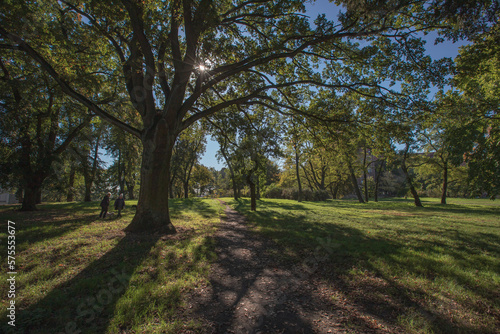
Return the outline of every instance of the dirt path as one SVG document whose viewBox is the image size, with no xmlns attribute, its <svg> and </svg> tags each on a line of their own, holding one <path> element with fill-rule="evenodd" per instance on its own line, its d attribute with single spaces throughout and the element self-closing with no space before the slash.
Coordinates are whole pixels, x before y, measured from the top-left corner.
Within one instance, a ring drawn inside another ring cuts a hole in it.
<svg viewBox="0 0 500 334">
<path fill-rule="evenodd" d="M 313 261 L 306 261 L 300 265 L 283 264 L 276 262 L 270 254 L 277 251 L 276 245 L 248 229 L 243 216 L 226 205 L 226 218 L 221 220 L 221 225 L 216 235 L 218 261 L 214 264 L 210 277 L 210 285 L 196 289 L 189 303 L 190 317 L 200 319 L 204 324 L 204 333 L 323 333 L 344 333 L 348 332 L 365 333 L 392 332 L 384 330 L 384 326 L 371 317 L 361 314 L 345 303 L 339 308 L 339 295 L 329 286 L 314 278 L 314 271 L 319 265 Z"/>
</svg>

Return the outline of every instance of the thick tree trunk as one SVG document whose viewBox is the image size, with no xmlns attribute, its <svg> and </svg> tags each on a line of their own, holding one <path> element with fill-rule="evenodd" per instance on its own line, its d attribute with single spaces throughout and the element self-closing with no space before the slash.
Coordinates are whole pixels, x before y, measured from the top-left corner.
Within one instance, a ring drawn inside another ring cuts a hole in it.
<svg viewBox="0 0 500 334">
<path fill-rule="evenodd" d="M 158 124 L 142 137 L 143 149 L 141 171 L 141 184 L 137 209 L 136 213 L 131 223 L 127 226 L 126 231 L 131 232 L 149 232 L 172 233 L 176 232 L 175 228 L 171 222 L 169 214 L 169 191 L 171 159 L 177 134 L 173 129 L 169 128 L 164 120 L 160 120 Z"/>
<path fill-rule="evenodd" d="M 37 199 L 38 189 L 31 186 L 27 186 L 24 190 L 24 195 L 22 205 L 20 210 L 23 211 L 36 211 L 37 209 L 36 205 Z"/>
<path fill-rule="evenodd" d="M 448 168 L 447 164 L 445 164 L 443 170 L 443 180 L 442 191 L 441 200 L 441 204 L 446 204 L 447 195 L 448 179 Z"/>
<path fill-rule="evenodd" d="M 299 155 L 296 148 L 295 153 L 295 160 L 296 174 L 298 186 L 298 202 L 301 202 L 302 200 L 303 195 L 302 194 L 302 186 L 300 177 L 299 164 L 300 163 L 299 159 Z"/>
<path fill-rule="evenodd" d="M 357 179 L 355 175 L 354 170 L 350 162 L 349 161 L 348 165 L 351 181 L 356 195 L 360 203 L 364 203 L 364 201 L 360 190 L 358 184 Z"/>
<path fill-rule="evenodd" d="M 91 200 L 91 189 L 92 183 L 90 180 L 90 176 L 88 175 L 85 179 L 85 187 L 84 202 L 90 202 Z"/>
<path fill-rule="evenodd" d="M 18 203 L 22 203 L 23 199 L 24 190 L 21 184 L 18 188 L 17 193 L 16 191 L 16 196 L 18 200 Z"/>
<path fill-rule="evenodd" d="M 30 176 L 25 176 L 24 185 L 25 183 L 24 189 L 24 193 L 22 205 L 20 211 L 36 211 L 37 209 L 36 204 L 40 204 L 38 202 L 41 191 L 42 184 L 46 176 L 42 175 L 34 175 Z"/>
</svg>

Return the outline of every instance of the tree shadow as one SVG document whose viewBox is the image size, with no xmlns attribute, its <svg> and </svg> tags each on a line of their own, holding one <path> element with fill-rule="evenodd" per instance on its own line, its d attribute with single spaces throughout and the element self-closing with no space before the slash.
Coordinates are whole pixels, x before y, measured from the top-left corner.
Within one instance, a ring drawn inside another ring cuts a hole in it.
<svg viewBox="0 0 500 334">
<path fill-rule="evenodd" d="M 8 219 L 16 223 L 16 237 L 18 241 L 17 247 L 18 251 L 23 251 L 25 247 L 41 241 L 45 241 L 63 236 L 84 226 L 90 225 L 96 221 L 97 215 L 91 214 L 75 216 L 69 216 L 69 212 L 51 210 L 46 212 L 38 212 L 36 214 L 25 212 L 19 212 L 13 215 L 7 215 Z M 1 223 L 0 228 L 2 231 L 6 231 L 7 221 L 4 214 L 0 214 Z"/>
<path fill-rule="evenodd" d="M 311 210 L 303 204 L 297 202 L 293 204 L 281 202 L 275 202 L 267 200 L 265 203 L 265 207 L 270 208 L 276 208 L 284 210 L 297 210 L 306 211 Z M 240 212 L 246 211 L 245 212 L 250 210 L 250 199 L 246 198 L 239 198 L 235 201 L 237 202 L 235 209 Z M 257 202 L 257 211 L 259 211 L 259 203 L 261 204 L 265 202 L 259 199 Z M 315 202 L 310 202 L 313 203 Z"/>
<path fill-rule="evenodd" d="M 286 253 L 286 259 L 296 263 L 305 263 L 313 270 L 310 277 L 329 284 L 342 292 L 360 313 L 368 314 L 376 319 L 382 319 L 390 325 L 401 330 L 401 321 L 406 317 L 421 319 L 428 330 L 436 332 L 456 332 L 481 333 L 486 331 L 465 323 L 457 323 L 451 318 L 431 307 L 423 301 L 435 299 L 431 290 L 415 288 L 409 288 L 404 284 L 385 267 L 402 268 L 410 275 L 427 279 L 431 281 L 438 277 L 458 285 L 481 297 L 482 305 L 466 305 L 476 312 L 492 312 L 499 318 L 499 295 L 494 286 L 485 286 L 469 275 L 463 273 L 462 268 L 470 269 L 495 266 L 495 263 L 475 263 L 475 259 L 464 259 L 463 250 L 481 252 L 487 251 L 500 256 L 499 236 L 489 233 L 483 233 L 446 231 L 442 233 L 455 233 L 447 238 L 453 241 L 452 245 L 446 243 L 438 244 L 432 240 L 420 244 L 416 251 L 431 257 L 416 255 L 410 258 L 406 254 L 407 246 L 405 237 L 375 237 L 360 229 L 335 222 L 318 224 L 307 221 L 301 212 L 286 212 L 274 210 L 265 203 L 271 210 L 250 211 L 243 204 L 235 207 L 249 217 L 251 222 L 266 235 L 279 242 L 279 257 Z M 409 213 L 424 210 L 440 212 L 444 211 L 456 213 L 477 213 L 477 210 L 459 206 L 448 208 L 422 208 L 410 209 Z M 432 257 L 436 246 L 445 250 L 436 255 L 453 257 L 457 265 L 450 269 Z M 363 316 L 355 317 L 349 321 L 360 324 L 359 330 L 363 331 L 362 327 L 369 328 L 370 324 L 363 325 Z M 496 209 L 480 208 L 481 214 L 493 214 Z M 391 220 L 398 219 L 404 221 L 407 217 L 386 217 Z M 423 237 L 431 231 L 423 230 L 419 232 Z M 353 209 L 352 202 L 344 207 Z M 313 203 L 319 206 L 328 205 L 323 203 Z M 335 303 L 334 308 L 343 306 Z M 325 299 L 325 303 L 331 303 L 331 300 Z M 337 206 L 337 202 L 329 205 Z"/>
<path fill-rule="evenodd" d="M 213 245 L 205 242 L 198 245 L 199 233 L 185 226 L 179 226 L 177 235 L 145 234 L 125 234 L 113 220 L 105 219 L 109 226 L 104 228 L 103 235 L 78 236 L 67 247 L 58 243 L 47 256 L 42 265 L 22 268 L 22 272 L 34 275 L 25 277 L 17 288 L 20 293 L 36 283 L 43 275 L 51 275 L 43 278 L 59 284 L 52 287 L 42 298 L 27 308 L 18 302 L 16 312 L 16 326 L 14 330 L 11 326 L 0 326 L 0 332 L 11 333 L 93 333 L 104 333 L 111 326 L 122 326 L 116 321 L 117 311 L 128 314 L 126 322 L 142 311 L 149 302 L 155 303 L 159 309 L 178 309 L 182 303 L 181 291 L 175 287 L 167 294 L 159 294 L 153 298 L 149 293 L 149 287 L 156 287 L 166 283 L 162 281 L 169 273 L 183 275 L 194 269 L 193 276 L 205 266 Z M 86 225 L 95 220 L 95 215 L 91 217 L 77 218 L 71 221 L 59 222 L 38 222 L 28 225 L 28 229 L 15 236 L 24 243 L 29 244 L 38 241 L 53 239 Z M 53 263 L 75 260 L 74 254 L 82 247 L 95 245 L 99 237 L 104 241 L 115 239 L 112 248 L 100 254 L 92 249 L 90 256 L 99 256 L 67 281 L 63 278 L 76 267 L 72 264 L 60 267 Z M 173 216 L 182 216 L 185 210 L 212 217 L 219 212 L 200 200 L 188 203 L 174 203 Z M 193 259 L 186 261 L 178 257 L 184 253 L 192 255 Z M 134 321 L 123 324 L 123 331 L 133 325 Z M 39 282 L 36 288 L 43 289 Z M 48 229 L 37 230 L 38 227 Z"/>
<path fill-rule="evenodd" d="M 194 295 L 190 302 L 196 306 L 192 311 L 192 315 L 203 318 L 215 333 L 282 333 L 314 333 L 310 323 L 298 313 L 284 307 L 286 299 L 282 289 L 284 285 L 294 280 L 292 273 L 275 269 L 276 265 L 264 259 L 272 259 L 266 255 L 271 244 L 263 241 L 240 224 L 230 223 L 242 219 L 239 214 L 227 212 L 224 220 L 229 224 L 222 224 L 216 237 L 218 262 L 214 265 L 208 288 L 211 293 Z"/>
<path fill-rule="evenodd" d="M 115 304 L 128 288 L 130 279 L 135 270 L 149 253 L 160 237 L 159 235 L 140 235 L 126 234 L 115 247 L 93 262 L 71 279 L 56 286 L 34 305 L 23 310 L 21 305 L 16 315 L 16 333 L 74 333 L 80 330 L 84 333 L 97 333 L 104 332 L 112 316 Z"/>
</svg>

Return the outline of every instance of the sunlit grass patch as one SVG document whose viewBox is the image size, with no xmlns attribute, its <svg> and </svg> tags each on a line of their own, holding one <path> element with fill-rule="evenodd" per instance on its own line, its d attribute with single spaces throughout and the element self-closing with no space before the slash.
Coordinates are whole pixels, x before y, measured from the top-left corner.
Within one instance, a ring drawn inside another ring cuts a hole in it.
<svg viewBox="0 0 500 334">
<path fill-rule="evenodd" d="M 200 324 L 180 319 L 186 293 L 198 285 L 206 283 L 210 266 L 215 257 L 212 236 L 219 222 L 219 215 L 222 209 L 218 201 L 212 200 L 190 199 L 186 200 L 172 200 L 171 205 L 172 220 L 179 233 L 171 236 L 125 234 L 124 230 L 134 215 L 133 201 L 127 201 L 127 207 L 121 218 L 110 216 L 105 219 L 98 219 L 100 209 L 98 203 L 70 203 L 41 205 L 40 211 L 33 213 L 13 211 L 11 207 L 0 210 L 1 238 L 5 239 L 7 218 L 16 222 L 16 261 L 17 267 L 16 284 L 16 331 L 34 333 L 72 333 L 80 330 L 84 333 L 116 333 L 124 331 L 146 333 L 166 332 L 174 333 L 180 328 L 195 328 Z M 4 270 L 0 276 L 0 294 L 7 296 L 6 274 Z M 7 319 L 5 312 L 8 301 L 2 298 L 0 317 Z M 7 252 L 4 242 L 0 246 L 3 263 Z M 11 330 L 7 325 L 0 330 Z"/>
<path fill-rule="evenodd" d="M 441 205 L 438 200 L 424 199 L 424 208 L 416 208 L 410 200 L 387 200 L 362 204 L 352 201 L 302 202 L 268 199 L 258 201 L 257 212 L 250 212 L 249 200 L 243 199 L 236 201 L 227 198 L 228 203 L 249 217 L 249 221 L 257 230 L 276 241 L 284 249 L 279 256 L 299 262 L 321 250 L 315 274 L 337 286 L 343 286 L 346 295 L 358 306 L 403 328 L 406 332 L 431 333 L 465 332 L 470 333 L 494 333 L 500 326 L 500 207 L 488 200 L 470 200 L 449 199 L 449 205 Z M 323 260 L 320 256 L 326 253 L 328 260 Z"/>
</svg>

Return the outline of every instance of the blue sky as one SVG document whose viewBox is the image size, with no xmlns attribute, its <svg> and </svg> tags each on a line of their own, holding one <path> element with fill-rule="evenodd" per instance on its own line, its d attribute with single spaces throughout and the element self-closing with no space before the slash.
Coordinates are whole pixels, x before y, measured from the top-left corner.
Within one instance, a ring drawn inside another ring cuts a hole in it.
<svg viewBox="0 0 500 334">
<path fill-rule="evenodd" d="M 434 45 L 434 41 L 437 36 L 437 33 L 431 33 L 426 36 L 427 43 L 426 46 L 427 53 L 434 59 L 438 59 L 446 57 L 454 58 L 458 55 L 459 47 L 465 45 L 465 42 L 452 43 L 451 41 L 446 41 L 437 45 Z M 306 4 L 307 15 L 309 15 L 312 24 L 318 14 L 323 13 L 327 14 L 327 18 L 332 19 L 338 11 L 338 7 L 326 0 L 319 0 L 315 2 Z M 208 167 L 213 167 L 219 170 L 225 166 L 224 163 L 218 162 L 216 156 L 219 146 L 217 142 L 212 141 L 210 137 L 207 140 L 207 146 L 206 151 L 200 163 Z"/>
</svg>

